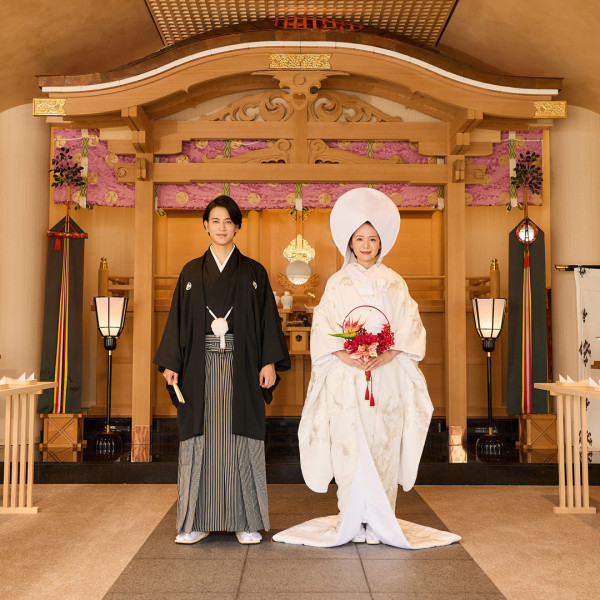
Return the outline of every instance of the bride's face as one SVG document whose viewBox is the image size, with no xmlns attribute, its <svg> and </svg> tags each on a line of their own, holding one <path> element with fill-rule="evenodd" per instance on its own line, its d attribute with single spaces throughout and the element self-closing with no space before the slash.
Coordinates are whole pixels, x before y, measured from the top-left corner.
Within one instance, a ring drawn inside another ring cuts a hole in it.
<svg viewBox="0 0 600 600">
<path fill-rule="evenodd" d="M 358 264 L 367 269 L 375 264 L 381 248 L 380 238 L 375 229 L 370 223 L 365 223 L 356 230 L 352 236 L 349 244 L 356 257 Z"/>
</svg>

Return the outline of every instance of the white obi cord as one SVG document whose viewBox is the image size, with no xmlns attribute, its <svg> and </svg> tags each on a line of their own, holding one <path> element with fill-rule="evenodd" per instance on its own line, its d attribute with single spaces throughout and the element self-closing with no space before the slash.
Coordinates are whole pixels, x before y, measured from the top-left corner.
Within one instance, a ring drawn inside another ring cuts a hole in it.
<svg viewBox="0 0 600 600">
<path fill-rule="evenodd" d="M 220 338 L 220 349 L 223 350 L 225 349 L 225 334 L 227 333 L 228 329 L 227 317 L 229 316 L 233 308 L 233 305 L 224 317 L 218 318 L 208 306 L 205 306 L 213 318 L 214 319 L 211 324 L 211 328 L 214 334 Z"/>
</svg>

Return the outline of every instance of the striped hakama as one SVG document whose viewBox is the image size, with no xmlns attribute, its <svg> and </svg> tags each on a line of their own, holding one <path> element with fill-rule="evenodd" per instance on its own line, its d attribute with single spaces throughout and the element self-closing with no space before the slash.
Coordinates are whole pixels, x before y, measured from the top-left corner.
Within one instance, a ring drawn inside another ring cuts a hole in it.
<svg viewBox="0 0 600 600">
<path fill-rule="evenodd" d="M 233 364 L 233 334 L 226 334 L 226 349 L 221 351 L 219 337 L 206 334 L 205 353 L 206 367 L 205 396 L 204 434 L 180 442 L 178 480 L 177 531 L 188 533 L 192 531 L 256 531 L 269 528 L 264 451 L 264 441 L 232 434 Z"/>
</svg>

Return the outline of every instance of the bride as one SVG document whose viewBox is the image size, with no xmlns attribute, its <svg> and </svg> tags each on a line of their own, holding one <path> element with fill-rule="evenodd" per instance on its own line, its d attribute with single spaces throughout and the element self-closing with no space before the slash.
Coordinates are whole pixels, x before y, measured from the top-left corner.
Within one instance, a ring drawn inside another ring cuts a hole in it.
<svg viewBox="0 0 600 600">
<path fill-rule="evenodd" d="M 413 488 L 433 409 L 425 380 L 417 364 L 425 355 L 425 334 L 416 303 L 410 296 L 404 279 L 380 262 L 394 245 L 400 226 L 399 210 L 386 195 L 374 189 L 361 188 L 348 191 L 338 199 L 331 213 L 330 222 L 334 242 L 345 258 L 343 268 L 329 278 L 319 305 L 315 308 L 311 333 L 312 374 L 299 428 L 299 440 L 302 472 L 306 483 L 312 491 L 324 493 L 334 476 L 337 489 L 339 515 L 317 518 L 276 534 L 273 539 L 279 542 L 327 547 L 353 542 L 382 543 L 403 548 L 415 549 L 449 544 L 459 540 L 460 536 L 396 519 L 394 510 L 399 483 L 406 492 Z M 356 329 L 376 336 L 388 323 L 393 336 L 384 352 L 346 351 L 344 343 Z"/>
</svg>

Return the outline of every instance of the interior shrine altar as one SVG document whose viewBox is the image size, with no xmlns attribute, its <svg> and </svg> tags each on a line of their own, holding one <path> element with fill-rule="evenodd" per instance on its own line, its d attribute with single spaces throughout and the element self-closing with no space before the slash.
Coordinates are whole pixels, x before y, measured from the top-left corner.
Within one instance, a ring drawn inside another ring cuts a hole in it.
<svg viewBox="0 0 600 600">
<path fill-rule="evenodd" d="M 470 298 L 506 296 L 508 261 L 506 234 L 520 219 L 516 189 L 509 183 L 518 152 L 534 151 L 548 165 L 551 119 L 566 117 L 566 104 L 554 100 L 561 80 L 490 76 L 471 68 L 459 74 L 455 63 L 399 41 L 365 32 L 278 31 L 277 43 L 241 26 L 227 36 L 200 38 L 109 73 L 39 78 L 45 97 L 36 110 L 52 124 L 53 153 L 66 146 L 74 153 L 86 182 L 72 197 L 81 209 L 77 219 L 90 234 L 86 246 L 84 296 L 86 304 L 97 294 L 125 295 L 129 304 L 124 332 L 114 358 L 113 415 L 132 418 L 132 454 L 138 462 L 150 460 L 149 433 L 153 417 L 169 417 L 175 413 L 152 359 L 165 322 L 177 274 L 185 263 L 203 253 L 209 245 L 202 226 L 202 208 L 219 193 L 231 194 L 243 210 L 243 225 L 235 241 L 242 252 L 264 264 L 276 293 L 292 292 L 293 307 L 281 312 L 293 357 L 293 370 L 285 374 L 267 414 L 274 417 L 299 417 L 310 375 L 308 337 L 311 310 L 319 299 L 326 281 L 342 264 L 329 235 L 329 213 L 338 196 L 352 187 L 369 186 L 383 191 L 395 201 L 403 219 L 398 241 L 385 263 L 404 277 L 419 306 L 429 341 L 423 367 L 436 413 L 459 439 L 466 433 L 467 419 L 485 416 L 485 359 L 471 321 Z M 104 413 L 105 361 L 91 309 L 84 311 L 84 372 L 92 383 L 87 391 L 89 413 Z M 502 376 L 506 352 L 501 343 L 493 358 L 494 417 L 507 417 Z M 538 224 L 549 232 L 550 187 L 545 183 L 528 208 Z M 292 283 L 285 273 L 293 261 L 308 263 L 310 276 L 301 283 Z M 64 210 L 65 195 L 57 188 L 51 198 L 51 219 Z M 108 266 L 96 281 L 99 258 L 107 257 Z M 493 258 L 498 259 L 499 271 L 489 272 Z"/>
</svg>

